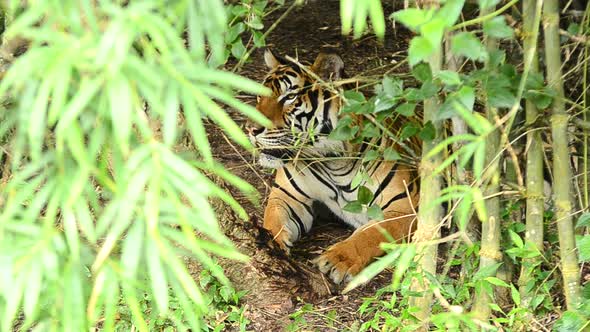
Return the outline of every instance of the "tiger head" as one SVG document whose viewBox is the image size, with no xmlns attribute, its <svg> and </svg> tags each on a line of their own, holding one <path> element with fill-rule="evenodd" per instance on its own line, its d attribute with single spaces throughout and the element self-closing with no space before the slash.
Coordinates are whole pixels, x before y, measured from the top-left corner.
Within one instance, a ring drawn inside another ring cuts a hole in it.
<svg viewBox="0 0 590 332">
<path fill-rule="evenodd" d="M 342 78 L 344 65 L 342 60 L 338 55 L 320 53 L 312 66 L 304 66 L 276 55 L 271 50 L 266 50 L 264 55 L 265 63 L 270 70 L 262 83 L 272 91 L 271 96 L 258 96 L 256 109 L 264 115 L 271 121 L 272 125 L 267 127 L 263 127 L 247 123 L 246 128 L 251 141 L 260 153 L 258 160 L 261 166 L 271 168 L 282 168 L 288 161 L 311 159 L 316 160 L 340 154 L 344 148 L 343 142 L 327 138 L 331 131 L 336 127 L 341 101 L 336 92 L 321 83 Z"/>
</svg>

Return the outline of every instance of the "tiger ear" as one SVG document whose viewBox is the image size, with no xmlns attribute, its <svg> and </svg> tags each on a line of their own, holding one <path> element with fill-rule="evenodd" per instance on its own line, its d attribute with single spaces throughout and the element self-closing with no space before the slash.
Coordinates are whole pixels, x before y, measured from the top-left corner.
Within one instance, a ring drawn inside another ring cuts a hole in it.
<svg viewBox="0 0 590 332">
<path fill-rule="evenodd" d="M 284 65 L 287 61 L 283 57 L 275 55 L 273 51 L 269 48 L 267 48 L 264 53 L 264 59 L 266 64 L 269 69 L 274 69 L 280 65 Z"/>
<path fill-rule="evenodd" d="M 344 63 L 340 56 L 334 54 L 320 53 L 316 58 L 312 66 L 311 65 L 311 70 L 324 80 L 338 80 L 344 77 Z"/>
</svg>

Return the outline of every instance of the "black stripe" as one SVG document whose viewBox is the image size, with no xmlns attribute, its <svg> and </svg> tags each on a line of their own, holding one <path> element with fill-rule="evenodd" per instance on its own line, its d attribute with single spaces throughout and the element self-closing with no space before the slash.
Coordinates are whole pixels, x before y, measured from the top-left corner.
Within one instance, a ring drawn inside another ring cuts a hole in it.
<svg viewBox="0 0 590 332">
<path fill-rule="evenodd" d="M 384 162 L 380 161 L 375 161 L 370 165 L 373 165 L 373 169 L 368 172 L 370 177 L 373 177 L 375 173 L 379 168 L 382 164 Z"/>
<path fill-rule="evenodd" d="M 304 207 L 310 215 L 311 216 L 313 216 L 313 214 L 312 210 L 310 206 L 304 203 L 298 199 L 284 188 L 275 183 L 273 183 L 273 187 L 279 189 L 289 197 L 299 203 L 304 206 Z"/>
<path fill-rule="evenodd" d="M 334 192 L 334 196 L 333 199 L 335 199 L 338 197 L 338 193 L 336 189 L 333 186 L 320 176 L 310 167 L 309 170 L 316 179 L 318 180 Z"/>
<path fill-rule="evenodd" d="M 311 111 L 314 112 L 317 110 L 318 104 L 318 90 L 311 90 L 308 92 L 308 96 L 311 103 Z"/>
<path fill-rule="evenodd" d="M 407 195 L 406 191 L 403 191 L 403 192 L 395 196 L 391 199 L 383 206 L 381 208 L 382 210 L 386 210 L 392 203 L 396 201 L 407 197 Z"/>
<path fill-rule="evenodd" d="M 397 168 L 399 164 L 395 163 L 393 167 L 389 172 L 385 178 L 380 184 L 377 190 L 375 191 L 374 196 L 372 200 L 369 205 L 372 205 L 376 199 L 389 184 L 393 178 L 396 172 Z"/>
<path fill-rule="evenodd" d="M 283 169 L 287 178 L 287 179 L 289 182 L 293 187 L 298 192 L 303 196 L 310 199 L 312 198 L 309 196 L 303 191 L 300 188 L 296 183 L 295 181 L 289 172 L 286 167 Z"/>
<path fill-rule="evenodd" d="M 323 134 L 329 134 L 332 130 L 332 124 L 329 118 L 329 112 L 331 105 L 331 95 L 328 91 L 324 91 L 324 99 L 325 101 L 323 107 L 323 124 L 321 130 L 320 128 L 320 133 Z"/>
<path fill-rule="evenodd" d="M 303 234 L 303 231 L 307 232 L 306 231 L 305 227 L 302 221 L 289 204 L 287 204 L 287 207 L 289 210 L 291 218 L 292 216 L 291 220 L 293 220 L 297 223 L 296 224 L 298 231 L 298 237 L 296 238 L 300 238 Z"/>
</svg>

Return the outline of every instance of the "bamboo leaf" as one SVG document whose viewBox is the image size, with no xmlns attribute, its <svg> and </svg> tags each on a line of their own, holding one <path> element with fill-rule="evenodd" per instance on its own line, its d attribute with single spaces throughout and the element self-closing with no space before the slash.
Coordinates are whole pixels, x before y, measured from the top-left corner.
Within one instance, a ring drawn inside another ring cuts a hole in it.
<svg viewBox="0 0 590 332">
<path fill-rule="evenodd" d="M 28 134 L 31 153 L 31 158 L 36 159 L 40 158 L 43 142 L 45 132 L 47 111 L 47 104 L 49 99 L 49 95 L 52 87 L 53 81 L 47 78 L 41 85 L 37 92 L 37 96 L 30 111 L 29 119 Z"/>
<path fill-rule="evenodd" d="M 515 246 L 519 248 L 523 248 L 524 247 L 524 243 L 520 236 L 518 234 L 511 230 L 509 230 L 509 235 L 512 241 L 515 245 Z"/>
<path fill-rule="evenodd" d="M 150 240 L 146 242 L 146 250 L 145 254 L 148 259 L 146 259 L 154 298 L 160 315 L 164 315 L 168 310 L 169 301 L 168 292 L 168 285 L 165 274 L 165 270 L 161 259 L 160 252 L 156 245 L 163 240 L 156 234 L 152 234 Z"/>
<path fill-rule="evenodd" d="M 115 139 L 119 148 L 126 154 L 129 152 L 129 135 L 131 134 L 133 105 L 131 99 L 132 94 L 128 80 L 122 75 L 117 75 L 114 79 L 109 82 L 108 89 L 110 113 Z"/>
<path fill-rule="evenodd" d="M 402 277 L 408 269 L 413 261 L 416 255 L 416 246 L 412 244 L 404 246 L 400 257 L 396 265 L 393 281 L 392 285 L 393 289 L 397 289 L 399 287 L 400 283 Z"/>
<path fill-rule="evenodd" d="M 170 84 L 167 88 L 165 96 L 163 119 L 163 132 L 164 144 L 169 147 L 170 147 L 175 143 L 177 135 L 177 124 L 179 105 L 179 90 L 176 85 Z"/>
<path fill-rule="evenodd" d="M 507 283 L 500 279 L 496 277 L 485 277 L 484 280 L 494 285 L 502 287 L 511 287 Z"/>
<path fill-rule="evenodd" d="M 59 120 L 56 130 L 57 133 L 64 133 L 70 125 L 78 116 L 83 110 L 98 91 L 103 83 L 102 79 L 98 78 L 92 79 L 83 79 L 79 90 L 76 95 L 66 107 Z"/>
<path fill-rule="evenodd" d="M 28 321 L 33 322 L 35 321 L 37 306 L 42 287 L 43 278 L 43 274 L 42 265 L 37 262 L 32 261 L 30 265 L 28 271 L 28 275 L 26 283 L 27 287 L 25 294 L 24 293 L 23 309 Z"/>
<path fill-rule="evenodd" d="M 364 269 L 348 283 L 342 292 L 344 295 L 359 286 L 367 282 L 379 273 L 389 266 L 392 266 L 394 262 L 398 260 L 402 252 L 402 248 L 398 248 L 389 252 L 384 256 L 378 259 L 372 263 Z"/>
</svg>

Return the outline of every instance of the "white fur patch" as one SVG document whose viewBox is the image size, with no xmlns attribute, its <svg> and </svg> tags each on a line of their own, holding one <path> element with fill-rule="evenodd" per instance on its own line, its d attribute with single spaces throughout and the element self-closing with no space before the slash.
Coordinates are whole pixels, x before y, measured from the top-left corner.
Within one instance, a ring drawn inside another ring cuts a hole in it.
<svg viewBox="0 0 590 332">
<path fill-rule="evenodd" d="M 267 168 L 278 169 L 284 167 L 284 161 L 279 158 L 266 154 L 263 153 L 259 155 L 258 159 L 258 163 L 263 167 Z"/>
</svg>

